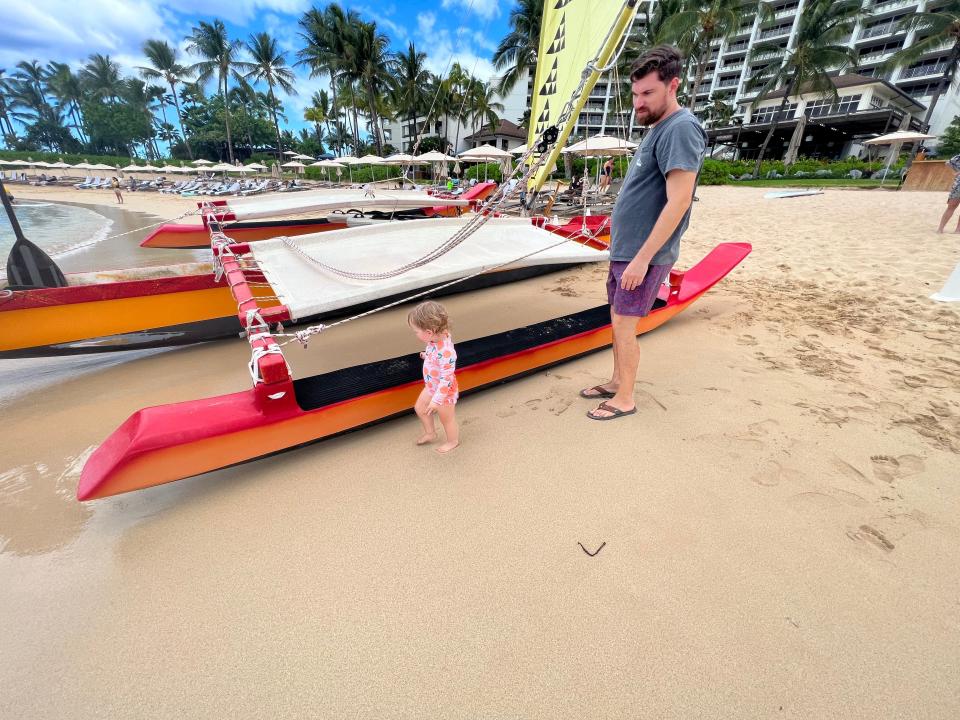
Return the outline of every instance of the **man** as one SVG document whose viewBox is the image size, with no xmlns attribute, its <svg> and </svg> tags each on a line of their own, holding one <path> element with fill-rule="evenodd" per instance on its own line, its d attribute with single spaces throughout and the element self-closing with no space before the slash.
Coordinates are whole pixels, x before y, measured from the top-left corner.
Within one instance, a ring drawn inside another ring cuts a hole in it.
<svg viewBox="0 0 960 720">
<path fill-rule="evenodd" d="M 688 224 L 691 206 L 706 148 L 706 134 L 694 115 L 687 109 L 680 107 L 676 96 L 682 64 L 681 54 L 672 46 L 659 46 L 642 55 L 633 65 L 631 75 L 634 112 L 638 123 L 649 128 L 632 161 L 615 204 L 611 220 L 610 268 L 606 284 L 613 332 L 613 371 L 610 381 L 581 391 L 581 397 L 606 399 L 586 415 L 593 420 L 610 420 L 635 413 L 634 389 L 639 361 L 636 331 L 638 319 L 649 314 L 661 286 L 678 257 L 680 239 Z"/>
</svg>

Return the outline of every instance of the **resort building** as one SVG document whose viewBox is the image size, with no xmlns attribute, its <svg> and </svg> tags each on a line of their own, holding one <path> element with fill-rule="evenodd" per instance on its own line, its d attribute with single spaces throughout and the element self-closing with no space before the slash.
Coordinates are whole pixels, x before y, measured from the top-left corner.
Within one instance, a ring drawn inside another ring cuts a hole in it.
<svg viewBox="0 0 960 720">
<path fill-rule="evenodd" d="M 804 133 L 800 154 L 808 156 L 841 157 L 860 152 L 859 140 L 901 128 L 928 130 L 923 120 L 935 89 L 945 68 L 952 45 L 948 42 L 930 52 L 912 66 L 888 71 L 881 67 L 894 53 L 917 42 L 917 33 L 898 30 L 899 21 L 915 12 L 936 12 L 945 0 L 863 0 L 871 16 L 857 24 L 847 42 L 859 51 L 859 66 L 845 69 L 834 81 L 840 102 L 806 92 L 790 99 L 768 156 L 782 155 L 800 116 L 807 115 L 809 129 Z M 783 54 L 795 42 L 798 20 L 807 0 L 772 0 L 773 18 L 762 23 L 758 15 L 746 15 L 734 37 L 716 42 L 703 80 L 696 90 L 695 110 L 701 117 L 717 97 L 733 108 L 733 119 L 723 127 L 712 127 L 708 134 L 719 144 L 736 140 L 736 153 L 745 159 L 756 155 L 783 95 L 775 93 L 765 97 L 753 107 L 759 93 L 747 85 L 754 72 Z M 607 77 L 596 84 L 572 134 L 582 137 L 601 133 L 632 136 L 635 131 L 629 106 L 623 107 Z M 960 111 L 960 95 L 955 86 L 940 96 L 929 124 L 929 133 L 939 135 Z M 762 43 L 776 43 L 780 50 L 752 57 L 753 47 Z M 634 23 L 634 33 L 641 29 L 644 16 L 641 12 Z M 527 99 L 532 98 L 532 80 L 527 83 Z M 645 0 L 651 12 L 657 0 Z"/>
</svg>

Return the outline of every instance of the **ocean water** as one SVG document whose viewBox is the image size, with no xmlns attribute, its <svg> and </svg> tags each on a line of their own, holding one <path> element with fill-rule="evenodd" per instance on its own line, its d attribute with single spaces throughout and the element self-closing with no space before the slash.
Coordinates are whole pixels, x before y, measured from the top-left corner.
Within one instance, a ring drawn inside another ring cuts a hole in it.
<svg viewBox="0 0 960 720">
<path fill-rule="evenodd" d="M 24 201 L 24 204 L 16 204 L 14 210 L 26 238 L 52 256 L 65 254 L 76 248 L 98 242 L 108 235 L 113 221 L 96 212 L 85 208 L 61 204 Z M 15 239 L 13 231 L 5 213 L 0 213 L 0 261 L 4 264 Z"/>
</svg>

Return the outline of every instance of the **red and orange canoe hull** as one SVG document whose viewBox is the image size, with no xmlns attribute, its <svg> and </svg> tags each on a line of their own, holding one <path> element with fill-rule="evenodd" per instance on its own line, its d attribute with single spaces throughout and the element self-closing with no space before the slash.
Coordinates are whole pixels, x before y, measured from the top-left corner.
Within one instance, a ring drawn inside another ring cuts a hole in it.
<svg viewBox="0 0 960 720">
<path fill-rule="evenodd" d="M 289 377 L 281 354 L 261 358 L 260 371 L 265 380 L 252 389 L 224 396 L 143 409 L 133 414 L 93 453 L 83 470 L 77 492 L 79 500 L 90 500 L 167 483 L 266 456 L 411 412 L 423 382 L 419 378 L 419 358 L 414 355 L 295 381 Z M 463 365 L 456 371 L 461 393 L 469 393 L 523 376 L 610 346 L 609 307 L 601 306 L 575 315 L 457 345 Z M 650 332 L 683 311 L 738 264 L 751 251 L 748 244 L 728 243 L 717 246 L 702 262 L 684 274 L 674 273 L 672 291 L 658 302 L 659 307 L 637 323 L 637 334 Z M 365 391 L 361 379 L 385 377 L 384 386 Z"/>
</svg>

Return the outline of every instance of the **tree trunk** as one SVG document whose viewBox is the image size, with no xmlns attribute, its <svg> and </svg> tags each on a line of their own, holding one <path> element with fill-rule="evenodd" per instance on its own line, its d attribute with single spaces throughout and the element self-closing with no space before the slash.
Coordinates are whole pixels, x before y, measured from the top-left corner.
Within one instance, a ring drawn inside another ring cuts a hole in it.
<svg viewBox="0 0 960 720">
<path fill-rule="evenodd" d="M 805 130 L 807 119 L 806 113 L 802 113 L 790 141 L 784 160 L 785 166 L 788 167 L 796 162 L 799 152 Z"/>
<path fill-rule="evenodd" d="M 382 156 L 382 144 L 379 126 L 379 118 L 375 104 L 376 98 L 372 87 L 368 85 L 367 90 L 367 95 L 370 114 L 371 124 L 374 136 L 375 146 L 377 150 L 377 154 Z"/>
<path fill-rule="evenodd" d="M 176 90 L 174 83 L 170 82 L 171 91 L 174 99 L 181 131 L 184 142 L 188 151 L 188 155 L 191 161 L 194 159 L 192 149 L 183 124 L 183 119 L 178 96 Z"/>
<path fill-rule="evenodd" d="M 693 112 L 696 102 L 696 98 L 699 92 L 699 87 L 704 77 L 707 59 L 702 55 L 697 60 L 697 70 L 696 70 L 693 90 L 688 101 L 688 109 Z M 710 48 L 708 44 L 707 49 L 707 57 L 709 57 Z"/>
<path fill-rule="evenodd" d="M 225 121 L 227 140 L 228 156 L 230 164 L 234 164 L 234 157 L 232 139 L 228 93 L 228 80 L 226 75 L 224 75 L 223 82 L 223 95 L 225 115 Z"/>
<path fill-rule="evenodd" d="M 929 130 L 930 121 L 936 106 L 941 96 L 950 86 L 960 58 L 960 40 L 958 40 L 953 47 L 948 63 L 933 95 L 924 120 L 925 124 Z"/>
<path fill-rule="evenodd" d="M 277 115 L 276 110 L 276 103 L 272 87 L 272 83 L 268 82 L 270 106 L 276 133 L 277 145 L 277 152 L 278 162 L 282 161 L 282 144 Z"/>
<path fill-rule="evenodd" d="M 335 73 L 332 66 L 327 68 L 328 75 L 330 76 L 330 80 L 332 96 L 332 104 L 330 110 L 330 114 L 333 115 L 335 120 L 337 119 L 338 109 L 336 83 Z M 338 141 L 337 145 L 338 149 L 338 157 L 343 155 L 343 147 L 339 140 L 341 139 L 338 132 Z"/>
<path fill-rule="evenodd" d="M 796 74 L 791 80 L 787 88 L 782 103 L 774 115 L 770 129 L 761 147 L 756 161 L 753 176 L 759 178 L 762 160 L 778 126 L 780 117 L 784 109 L 787 104 L 796 84 Z"/>
</svg>

